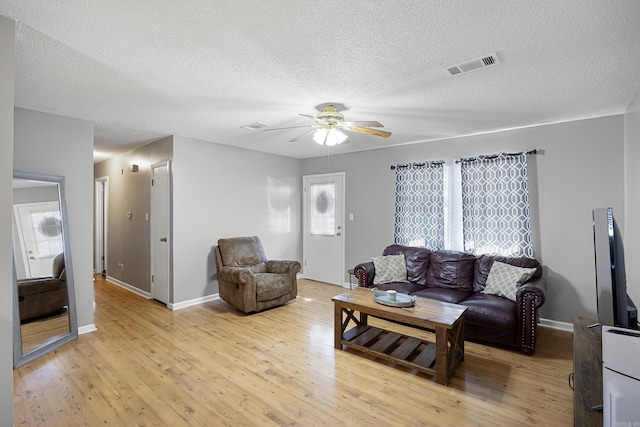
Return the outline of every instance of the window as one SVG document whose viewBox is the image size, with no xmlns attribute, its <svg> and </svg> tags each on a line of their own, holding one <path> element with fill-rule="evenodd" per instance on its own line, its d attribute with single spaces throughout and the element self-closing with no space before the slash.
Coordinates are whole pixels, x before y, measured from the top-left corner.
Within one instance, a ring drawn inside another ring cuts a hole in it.
<svg viewBox="0 0 640 427">
<path fill-rule="evenodd" d="M 507 256 L 524 256 L 533 257 L 527 176 L 527 153 L 519 153 L 461 159 L 455 162 L 436 162 L 396 166 L 396 184 L 395 243 L 412 246 L 421 246 L 436 250 L 441 249 L 454 249 L 478 254 L 489 253 Z"/>
<path fill-rule="evenodd" d="M 441 249 L 445 248 L 444 233 L 444 218 L 443 214 L 445 201 L 444 182 L 444 162 L 428 162 L 424 163 L 396 166 L 396 191 L 395 214 L 395 243 L 400 245 L 427 247 L 435 249 Z"/>
</svg>

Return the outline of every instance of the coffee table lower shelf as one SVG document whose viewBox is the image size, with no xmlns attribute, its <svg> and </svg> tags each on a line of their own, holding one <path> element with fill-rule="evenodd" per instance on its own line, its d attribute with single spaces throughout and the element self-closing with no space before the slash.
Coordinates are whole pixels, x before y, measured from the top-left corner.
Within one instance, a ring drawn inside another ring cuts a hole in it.
<svg viewBox="0 0 640 427">
<path fill-rule="evenodd" d="M 436 344 L 406 335 L 404 335 L 367 325 L 354 327 L 343 334 L 341 342 L 344 346 L 388 360 L 392 361 L 400 365 L 406 366 L 431 375 L 436 375 Z M 460 360 L 460 354 L 451 362 L 449 376 Z"/>
<path fill-rule="evenodd" d="M 344 346 L 351 348 L 389 360 L 401 365 L 413 368 L 419 371 L 434 375 L 436 374 L 436 344 L 430 342 L 367 325 L 361 325 L 352 328 L 344 333 L 341 342 Z M 453 370 L 459 360 L 454 360 L 449 369 Z"/>
</svg>

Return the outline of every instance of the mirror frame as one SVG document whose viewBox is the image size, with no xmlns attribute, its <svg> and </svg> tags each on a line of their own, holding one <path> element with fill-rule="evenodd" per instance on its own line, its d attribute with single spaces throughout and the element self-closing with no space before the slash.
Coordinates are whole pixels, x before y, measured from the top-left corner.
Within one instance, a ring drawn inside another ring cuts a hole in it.
<svg viewBox="0 0 640 427">
<path fill-rule="evenodd" d="M 13 250 L 13 328 L 14 368 L 15 369 L 77 338 L 78 334 L 78 326 L 75 299 L 75 292 L 69 232 L 69 226 L 66 195 L 65 177 L 61 176 L 18 171 L 14 170 L 13 179 L 48 182 L 57 184 L 62 225 L 63 247 L 64 252 L 68 300 L 69 328 L 70 332 L 47 344 L 23 353 L 22 346 L 21 326 L 19 312 L 15 250 Z"/>
</svg>

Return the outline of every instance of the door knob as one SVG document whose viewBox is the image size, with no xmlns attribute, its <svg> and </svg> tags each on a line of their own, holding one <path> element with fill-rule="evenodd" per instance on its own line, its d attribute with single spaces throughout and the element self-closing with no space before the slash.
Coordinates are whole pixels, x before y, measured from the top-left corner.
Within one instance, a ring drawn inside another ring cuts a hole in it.
<svg viewBox="0 0 640 427">
<path fill-rule="evenodd" d="M 337 231 L 336 236 L 340 236 L 341 234 L 342 233 L 338 232 Z"/>
<path fill-rule="evenodd" d="M 161 238 L 160 239 L 161 242 L 166 242 L 167 240 L 167 238 L 165 237 Z"/>
</svg>

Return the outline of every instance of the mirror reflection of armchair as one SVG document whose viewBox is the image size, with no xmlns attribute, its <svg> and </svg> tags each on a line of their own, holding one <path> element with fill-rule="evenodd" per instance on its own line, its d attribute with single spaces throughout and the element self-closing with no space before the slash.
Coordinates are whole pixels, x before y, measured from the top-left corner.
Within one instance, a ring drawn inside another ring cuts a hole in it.
<svg viewBox="0 0 640 427">
<path fill-rule="evenodd" d="M 18 280 L 18 303 L 19 307 L 20 321 L 23 321 L 42 316 L 58 311 L 68 305 L 68 296 L 65 272 L 65 267 L 64 254 L 60 253 L 54 258 L 52 268 L 52 277 L 38 277 Z"/>
<path fill-rule="evenodd" d="M 296 275 L 301 269 L 301 264 L 297 261 L 268 260 L 260 240 L 257 236 L 219 239 L 218 244 L 214 249 L 220 298 L 231 305 L 246 313 L 256 312 L 284 304 L 297 297 L 297 282 Z"/>
</svg>

